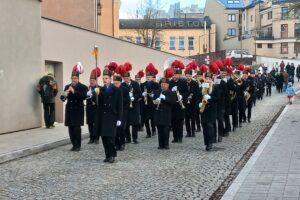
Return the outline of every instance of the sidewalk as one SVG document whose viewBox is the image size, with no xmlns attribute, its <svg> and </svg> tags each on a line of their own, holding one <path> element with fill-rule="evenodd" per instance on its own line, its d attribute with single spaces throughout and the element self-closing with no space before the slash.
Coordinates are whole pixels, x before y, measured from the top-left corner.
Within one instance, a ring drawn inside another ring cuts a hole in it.
<svg viewBox="0 0 300 200">
<path fill-rule="evenodd" d="M 269 132 L 233 183 L 223 196 L 222 200 L 248 200 L 252 199 L 263 200 L 279 200 L 286 199 L 293 200 L 300 199 L 300 102 L 299 97 L 296 97 L 293 105 L 287 105 L 286 107 Z"/>
<path fill-rule="evenodd" d="M 7 161 L 37 153 L 70 143 L 67 126 L 66 128 L 63 124 L 58 124 L 54 129 L 50 129 L 40 128 L 11 133 L 2 135 L 0 135 L 0 164 Z M 88 138 L 88 132 L 87 127 L 82 127 L 82 138 Z"/>
</svg>

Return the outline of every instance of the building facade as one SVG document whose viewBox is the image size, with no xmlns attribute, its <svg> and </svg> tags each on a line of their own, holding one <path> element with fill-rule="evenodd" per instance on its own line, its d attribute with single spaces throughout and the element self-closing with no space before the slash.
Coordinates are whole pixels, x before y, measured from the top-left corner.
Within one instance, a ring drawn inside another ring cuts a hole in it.
<svg viewBox="0 0 300 200">
<path fill-rule="evenodd" d="M 140 19 L 121 19 L 120 22 L 119 38 L 134 43 L 146 46 L 177 55 L 186 57 L 189 56 L 211 52 L 215 52 L 216 40 L 215 42 L 216 32 L 216 26 L 210 22 L 210 18 L 206 17 L 204 18 L 193 18 L 161 19 L 146 20 Z"/>
</svg>

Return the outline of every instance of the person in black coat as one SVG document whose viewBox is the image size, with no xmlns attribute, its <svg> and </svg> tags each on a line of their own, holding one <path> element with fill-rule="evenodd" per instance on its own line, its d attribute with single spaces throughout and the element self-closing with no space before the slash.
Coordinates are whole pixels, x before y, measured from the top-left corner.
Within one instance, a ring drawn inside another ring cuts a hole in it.
<svg viewBox="0 0 300 200">
<path fill-rule="evenodd" d="M 203 130 L 204 139 L 204 143 L 207 151 L 210 151 L 212 148 L 213 139 L 215 131 L 214 123 L 216 122 L 217 118 L 217 105 L 219 97 L 219 92 L 218 87 L 213 84 L 213 74 L 209 72 L 208 71 L 205 75 L 205 81 L 208 85 L 208 87 L 207 87 L 203 85 L 202 91 L 203 99 L 201 103 L 200 102 L 199 107 L 201 110 L 201 122 Z M 206 104 L 202 104 L 205 103 L 206 101 Z"/>
<path fill-rule="evenodd" d="M 97 85 L 97 75 L 95 74 L 93 74 L 93 70 L 90 76 L 90 81 L 89 90 L 87 94 L 86 107 L 86 121 L 87 121 L 90 138 L 88 144 L 94 144 L 92 143 L 99 144 L 99 135 L 96 134 L 96 112 L 97 108 L 95 94 L 93 97 L 93 90 L 94 92 L 96 88 L 99 88 L 99 85 Z"/>
<path fill-rule="evenodd" d="M 115 139 L 118 126 L 119 128 L 122 124 L 123 112 L 123 105 L 122 90 L 114 86 L 111 81 L 112 72 L 106 69 L 103 73 L 103 82 L 104 86 L 100 88 L 100 93 L 98 97 L 98 108 L 97 112 L 98 124 L 98 131 L 100 136 L 101 136 L 106 158 L 105 157 L 104 161 L 105 162 L 113 163 L 117 155 L 115 147 Z"/>
<path fill-rule="evenodd" d="M 158 141 L 159 145 L 158 149 L 169 149 L 169 142 L 170 130 L 172 115 L 172 105 L 176 103 L 176 95 L 172 92 L 169 89 L 169 80 L 166 78 L 162 78 L 160 81 L 161 89 L 155 91 L 154 94 L 154 102 L 155 106 L 154 115 L 154 123 L 157 127 L 158 131 Z"/>
<path fill-rule="evenodd" d="M 116 149 L 122 151 L 125 149 L 125 133 L 127 122 L 127 118 L 128 108 L 130 100 L 129 94 L 129 90 L 125 87 L 120 84 L 122 84 L 122 80 L 121 76 L 117 75 L 114 75 L 113 82 L 114 82 L 114 86 L 121 89 L 122 90 L 123 104 L 123 115 L 122 119 L 121 126 L 117 127 L 116 142 Z"/>
<path fill-rule="evenodd" d="M 124 74 L 123 78 L 124 82 L 123 81 L 122 86 L 126 87 L 129 91 L 130 100 L 127 118 L 126 135 L 126 142 L 129 143 L 131 142 L 131 136 L 132 135 L 132 139 L 134 144 L 138 144 L 138 133 L 139 127 L 141 123 L 140 108 L 140 101 L 142 98 L 142 94 L 140 88 L 140 87 L 137 82 L 130 79 L 130 73 L 128 72 Z M 130 126 L 132 126 L 132 134 L 131 134 L 130 133 Z"/>
<path fill-rule="evenodd" d="M 197 70 L 197 77 L 198 91 L 199 91 L 198 93 L 199 95 L 197 104 L 198 106 L 202 99 L 202 93 L 201 95 L 202 89 L 202 84 L 204 83 L 203 72 L 199 70 L 198 72 Z M 196 122 L 196 128 L 197 126 L 196 132 L 200 132 L 201 130 L 200 110 L 201 109 L 197 109 Z"/>
<path fill-rule="evenodd" d="M 169 86 L 172 92 L 176 94 L 176 102 L 177 103 L 172 106 L 172 124 L 173 138 L 172 143 L 182 143 L 183 135 L 183 126 L 185 114 L 185 105 L 187 101 L 188 94 L 187 81 L 181 78 L 182 71 L 179 69 L 174 68 L 174 72 L 175 74 L 170 82 L 170 86 Z"/>
<path fill-rule="evenodd" d="M 228 79 L 227 83 L 227 87 L 229 95 L 230 103 L 230 113 L 232 117 L 232 131 L 234 132 L 238 126 L 238 109 L 237 92 L 238 88 L 237 83 L 234 77 L 239 75 L 233 75 Z M 230 131 L 229 128 L 228 131 Z"/>
<path fill-rule="evenodd" d="M 239 118 L 239 126 L 241 129 L 243 121 L 244 122 L 246 122 L 246 116 L 245 111 L 246 107 L 245 96 L 245 92 L 248 86 L 247 85 L 246 79 L 243 77 L 242 78 L 239 84 L 238 85 L 237 95 Z M 247 77 L 248 72 L 243 72 L 243 76 L 244 76 Z"/>
<path fill-rule="evenodd" d="M 72 78 L 71 76 L 72 83 L 65 86 L 64 91 L 60 97 L 62 101 L 68 100 L 65 109 L 65 126 L 68 126 L 69 135 L 73 146 L 70 151 L 80 151 L 81 145 L 81 128 L 84 124 L 84 100 L 86 99 L 87 95 L 88 88 L 84 85 L 79 82 L 79 72 L 77 71 L 73 71 L 72 74 Z"/>
<path fill-rule="evenodd" d="M 185 120 L 186 129 L 187 133 L 186 137 L 195 137 L 196 127 L 195 125 L 196 121 L 196 117 L 198 109 L 200 95 L 199 86 L 195 80 L 193 80 L 192 73 L 193 71 L 190 69 L 186 69 L 185 71 L 185 75 L 187 79 L 187 87 L 188 91 L 187 92 L 188 98 L 186 103 Z"/>
<path fill-rule="evenodd" d="M 147 138 L 150 138 L 151 136 L 155 136 L 155 127 L 153 127 L 154 113 L 155 107 L 153 103 L 153 96 L 154 96 L 153 92 L 159 89 L 159 84 L 154 81 L 155 72 L 150 70 L 149 72 L 148 70 L 148 66 L 146 69 L 146 82 L 142 83 L 141 86 L 141 90 L 143 98 L 143 101 L 141 101 L 143 111 L 142 114 L 142 120 L 145 125 L 146 128 Z M 150 125 L 151 125 L 151 129 L 150 130 Z"/>
<path fill-rule="evenodd" d="M 247 113 L 247 119 L 250 124 L 251 121 L 252 112 L 253 102 L 254 102 L 253 99 L 255 96 L 256 85 L 255 82 L 254 78 L 250 75 L 247 76 L 249 77 L 245 77 L 245 79 L 247 87 L 247 91 L 250 95 L 250 97 L 246 103 Z"/>
</svg>

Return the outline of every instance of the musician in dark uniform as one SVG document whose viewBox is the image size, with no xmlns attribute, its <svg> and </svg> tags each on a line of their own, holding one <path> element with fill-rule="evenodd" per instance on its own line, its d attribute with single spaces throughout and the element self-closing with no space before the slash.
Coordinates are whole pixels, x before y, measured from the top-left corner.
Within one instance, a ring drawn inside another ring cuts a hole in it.
<svg viewBox="0 0 300 200">
<path fill-rule="evenodd" d="M 141 90 L 143 98 L 143 101 L 141 101 L 142 109 L 143 109 L 142 116 L 142 121 L 145 125 L 146 128 L 147 138 L 150 138 L 151 136 L 155 136 L 156 131 L 154 126 L 153 128 L 154 112 L 155 107 L 153 103 L 153 98 L 154 94 L 153 93 L 154 91 L 159 89 L 159 84 L 154 81 L 154 77 L 158 72 L 154 65 L 151 63 L 145 68 L 146 74 L 146 80 L 145 82 L 141 84 Z M 151 124 L 151 129 L 150 127 Z"/>
<path fill-rule="evenodd" d="M 143 70 L 140 70 L 135 76 L 135 80 L 138 84 L 140 88 L 141 91 L 142 79 L 144 76 L 144 74 Z M 141 102 L 140 105 L 140 112 L 141 120 L 138 131 L 142 131 L 144 130 L 143 126 L 144 128 L 144 124 L 142 119 L 143 113 L 143 106 Z"/>
<path fill-rule="evenodd" d="M 219 93 L 218 88 L 213 83 L 213 73 L 208 71 L 205 75 L 205 83 L 207 83 L 203 85 L 202 92 L 203 97 L 202 101 L 199 105 L 200 110 L 201 114 L 201 122 L 203 130 L 204 139 L 204 143 L 206 147 L 206 150 L 209 151 L 212 149 L 212 145 L 214 137 L 215 130 L 214 123 L 216 122 L 217 118 L 217 105 L 219 97 Z M 215 70 L 209 69 L 213 72 Z"/>
<path fill-rule="evenodd" d="M 71 142 L 73 146 L 70 150 L 73 151 L 80 151 L 81 145 L 81 128 L 84 124 L 84 100 L 86 99 L 87 95 L 88 87 L 79 82 L 79 72 L 75 66 L 73 70 L 71 78 L 72 83 L 65 86 L 64 91 L 60 98 L 63 101 L 67 100 L 67 103 L 65 107 L 65 126 L 68 126 L 68 129 Z"/>
<path fill-rule="evenodd" d="M 119 128 L 122 124 L 123 112 L 123 105 L 122 90 L 116 87 L 111 83 L 111 79 L 112 73 L 110 70 L 106 69 L 103 73 L 103 87 L 101 87 L 100 92 L 98 96 L 98 108 L 97 113 L 99 126 L 98 127 L 99 134 L 101 137 L 105 153 L 106 159 L 105 157 L 104 162 L 112 163 L 115 162 L 115 158 L 117 154 L 115 147 L 115 139 L 118 126 Z"/>
<path fill-rule="evenodd" d="M 99 144 L 99 135 L 96 134 L 96 129 L 95 131 L 96 125 L 96 108 L 97 110 L 95 90 L 97 88 L 99 88 L 99 85 L 97 83 L 97 78 L 101 75 L 101 71 L 99 69 L 97 73 L 95 68 L 94 70 L 92 70 L 90 77 L 90 81 L 89 90 L 87 94 L 86 107 L 86 119 L 87 121 L 90 138 L 88 144 L 94 144 L 92 143 Z"/>
<path fill-rule="evenodd" d="M 264 95 L 265 85 L 265 76 L 260 73 L 262 72 L 258 71 L 257 80 L 257 99 L 262 100 Z"/>
<path fill-rule="evenodd" d="M 247 116 L 248 123 L 252 122 L 251 121 L 252 112 L 253 102 L 253 97 L 256 89 L 254 88 L 256 88 L 256 84 L 253 77 L 250 74 L 249 76 L 249 71 L 247 76 L 245 75 L 244 79 L 246 83 L 247 87 L 246 91 L 249 93 L 249 98 L 246 102 Z M 250 67 L 250 72 L 251 74 L 252 70 Z"/>
<path fill-rule="evenodd" d="M 225 105 L 224 122 L 225 122 L 224 137 L 229 136 L 229 132 L 231 132 L 231 126 L 230 119 L 232 102 L 231 101 L 231 96 L 230 92 L 228 88 L 228 82 L 230 79 L 231 75 L 233 71 L 232 67 L 229 64 L 227 67 L 227 74 L 228 75 L 224 76 L 226 74 L 221 74 L 224 81 L 226 82 L 227 92 L 225 99 Z"/>
<path fill-rule="evenodd" d="M 240 73 L 239 71 L 235 71 L 234 73 L 227 82 L 227 86 L 229 94 L 230 102 L 230 113 L 232 117 L 232 131 L 235 132 L 235 131 L 238 126 L 238 109 L 237 92 L 238 88 L 237 83 L 237 81 L 240 75 Z M 227 127 L 229 127 L 228 124 Z"/>
<path fill-rule="evenodd" d="M 132 125 L 132 139 L 134 144 L 138 144 L 138 131 L 140 124 L 141 120 L 140 111 L 140 101 L 142 98 L 142 94 L 139 86 L 138 83 L 130 78 L 130 70 L 123 75 L 123 81 L 122 86 L 126 87 L 129 91 L 130 100 L 127 118 L 126 133 L 126 142 L 129 143 L 131 142 L 131 137 L 130 128 Z M 126 66 L 126 63 L 123 65 Z"/>
<path fill-rule="evenodd" d="M 185 75 L 187 79 L 188 98 L 186 103 L 185 120 L 186 129 L 187 133 L 186 137 L 195 137 L 195 133 L 196 129 L 195 125 L 197 112 L 200 109 L 198 108 L 200 95 L 199 87 L 196 81 L 195 80 L 194 81 L 192 76 L 193 70 L 194 69 L 188 66 L 190 65 L 188 65 L 185 71 Z"/>
<path fill-rule="evenodd" d="M 122 77 L 119 75 L 115 74 L 113 78 L 113 82 L 114 86 L 120 89 L 121 89 L 122 93 L 123 105 L 123 114 L 121 124 L 121 126 L 117 127 L 116 136 L 116 140 L 115 144 L 116 146 L 116 150 L 118 150 L 123 151 L 125 148 L 125 133 L 127 122 L 127 117 L 129 102 L 130 102 L 129 91 L 127 87 L 122 86 Z"/>
<path fill-rule="evenodd" d="M 169 86 L 172 92 L 176 94 L 176 102 L 177 103 L 172 106 L 172 123 L 173 139 L 172 143 L 182 143 L 183 135 L 183 126 L 185 114 L 185 104 L 187 100 L 188 94 L 187 81 L 181 78 L 182 70 L 184 68 L 184 64 L 180 61 L 179 60 L 175 60 L 172 64 L 171 66 L 174 72 L 174 75 L 172 79 L 169 84 L 171 84 Z"/>
<path fill-rule="evenodd" d="M 242 73 L 244 73 L 245 66 L 243 64 L 239 64 L 237 68 L 237 73 L 239 73 L 239 79 L 236 81 L 237 85 L 237 95 L 238 107 L 239 125 L 240 129 L 242 127 L 242 123 L 246 121 L 245 109 L 246 107 L 244 95 L 245 95 L 245 91 L 247 87 L 245 81 L 243 81 L 242 77 Z"/>
<path fill-rule="evenodd" d="M 155 91 L 154 94 L 154 102 L 155 106 L 154 111 L 154 122 L 157 127 L 158 131 L 158 142 L 159 144 L 158 149 L 169 149 L 169 142 L 170 130 L 172 114 L 172 105 L 175 104 L 176 100 L 176 95 L 172 92 L 169 89 L 169 83 L 168 74 L 173 73 L 171 68 L 169 68 L 168 72 L 165 77 L 167 77 L 160 80 L 160 89 Z"/>
</svg>

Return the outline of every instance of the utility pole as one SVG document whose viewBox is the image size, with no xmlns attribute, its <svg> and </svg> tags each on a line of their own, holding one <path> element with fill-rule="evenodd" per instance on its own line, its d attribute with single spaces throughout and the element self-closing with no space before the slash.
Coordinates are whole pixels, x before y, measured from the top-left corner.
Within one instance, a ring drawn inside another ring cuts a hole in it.
<svg viewBox="0 0 300 200">
<path fill-rule="evenodd" d="M 243 37 L 242 30 L 242 24 L 243 18 L 241 10 L 239 10 L 239 30 L 240 44 L 241 58 L 241 64 L 243 61 L 243 46 L 242 42 L 243 40 L 242 35 Z"/>
</svg>

